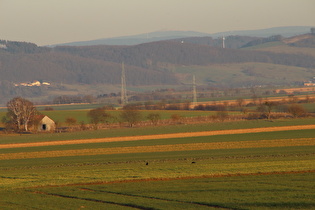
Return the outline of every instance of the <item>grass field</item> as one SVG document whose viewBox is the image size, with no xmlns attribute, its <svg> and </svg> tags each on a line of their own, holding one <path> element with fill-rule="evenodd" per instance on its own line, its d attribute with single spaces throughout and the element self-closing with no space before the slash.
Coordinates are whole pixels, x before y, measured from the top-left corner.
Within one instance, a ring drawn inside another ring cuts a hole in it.
<svg viewBox="0 0 315 210">
<path fill-rule="evenodd" d="M 65 122 L 66 117 L 71 117 L 76 118 L 78 123 L 82 121 L 86 123 L 90 123 L 90 119 L 86 116 L 89 110 L 57 110 L 55 111 L 42 111 L 42 113 L 48 116 L 54 120 L 60 122 Z M 164 110 L 140 110 L 141 116 L 142 116 L 142 120 L 146 120 L 146 116 L 150 113 L 159 113 L 161 117 L 161 119 L 170 119 L 172 114 L 176 114 L 183 117 L 188 117 L 205 116 L 214 115 L 215 113 L 216 112 L 206 111 L 191 111 L 183 110 L 185 111 L 177 110 L 168 111 Z M 121 112 L 120 110 L 113 110 L 115 111 L 109 110 L 111 111 L 105 111 L 108 113 L 112 116 L 118 118 Z"/>
<path fill-rule="evenodd" d="M 303 54 L 310 55 L 314 57 L 315 57 L 315 50 L 312 48 L 298 47 L 294 47 L 286 45 L 276 45 L 272 46 L 272 45 L 269 46 L 267 45 L 257 48 L 256 50 L 266 51 L 278 53 L 282 53 L 299 54 Z"/>
<path fill-rule="evenodd" d="M 62 140 L 85 139 L 99 138 L 110 137 L 133 136 L 144 135 L 165 134 L 172 133 L 195 132 L 204 131 L 227 130 L 237 129 L 258 128 L 267 127 L 284 126 L 307 125 L 311 125 L 315 124 L 315 118 L 305 118 L 301 119 L 282 119 L 273 121 L 259 120 L 217 123 L 190 124 L 188 125 L 181 124 L 170 126 L 142 127 L 132 128 L 134 129 L 127 128 L 111 129 L 75 132 L 51 134 L 51 133 L 44 134 L 28 135 L 2 135 L 0 140 L 0 144 L 29 142 L 50 141 Z"/>
<path fill-rule="evenodd" d="M 130 209 L 134 208 L 139 209 L 312 209 L 315 207 L 314 196 L 314 185 L 312 173 L 303 173 L 301 174 L 286 174 L 224 177 L 158 181 L 116 183 L 112 183 L 104 185 L 87 185 L 67 186 L 45 187 L 33 189 L 19 189 L 13 192 L 8 191 L 3 201 L 9 203 L 12 209 L 28 209 L 32 208 L 43 209 L 59 209 L 64 206 L 68 209 L 78 209 L 82 208 L 93 209 Z M 17 199 L 16 193 L 20 194 Z"/>
<path fill-rule="evenodd" d="M 89 109 L 79 109 L 77 110 L 65 110 L 43 111 L 39 111 L 43 114 L 46 115 L 62 126 L 66 126 L 66 118 L 72 118 L 76 119 L 78 125 L 79 124 L 81 123 L 79 122 L 90 123 L 90 120 L 87 115 Z M 161 119 L 170 119 L 172 114 L 176 114 L 183 117 L 188 117 L 209 116 L 217 114 L 215 113 L 217 112 L 209 111 L 197 111 L 177 110 L 173 110 L 169 111 L 165 110 L 140 110 L 142 120 L 147 120 L 146 117 L 151 113 L 159 113 L 161 117 Z M 112 116 L 118 118 L 121 112 L 120 110 L 109 110 L 105 112 L 109 113 Z M 4 116 L 6 112 L 4 112 L 6 111 L 0 112 L 0 120 Z M 113 120 L 108 120 L 111 122 L 115 122 L 115 120 L 111 119 Z"/>
<path fill-rule="evenodd" d="M 200 84 L 221 85 L 226 85 L 226 84 L 238 86 L 246 85 L 251 86 L 264 85 L 268 84 L 287 85 L 297 82 L 304 81 L 313 78 L 315 70 L 311 69 L 266 63 L 234 63 L 230 64 L 217 64 L 206 66 L 184 66 L 176 68 L 176 73 L 179 73 L 183 75 L 182 81 L 187 84 L 191 84 L 192 79 L 191 76 L 192 71 L 196 76 L 196 82 L 199 86 Z"/>
<path fill-rule="evenodd" d="M 142 128 L 101 130 L 76 133 L 7 136 L 0 139 L 0 146 L 12 143 L 28 143 L 24 146 L 0 148 L 0 209 L 7 209 L 121 209 L 288 209 L 315 209 L 314 177 L 315 169 L 315 136 L 314 129 L 305 129 L 301 127 L 297 130 L 271 130 L 271 128 L 286 128 L 283 126 L 315 125 L 313 118 L 308 119 L 280 120 L 272 122 L 264 121 L 250 121 L 214 123 L 193 125 L 180 125 Z M 108 138 L 121 138 L 123 141 L 93 142 L 94 138 Z M 83 143 L 61 144 L 70 139 L 92 139 Z M 56 145 L 31 146 L 31 143 L 61 141 Z M 193 134 L 185 137 L 187 133 L 210 131 L 208 135 L 198 136 Z M 159 138 L 163 134 L 184 134 L 180 137 Z M 150 139 L 136 140 L 140 135 L 157 135 Z M 260 132 L 249 133 L 248 128 L 261 128 Z M 245 131 L 242 133 L 233 133 L 232 131 Z"/>
</svg>

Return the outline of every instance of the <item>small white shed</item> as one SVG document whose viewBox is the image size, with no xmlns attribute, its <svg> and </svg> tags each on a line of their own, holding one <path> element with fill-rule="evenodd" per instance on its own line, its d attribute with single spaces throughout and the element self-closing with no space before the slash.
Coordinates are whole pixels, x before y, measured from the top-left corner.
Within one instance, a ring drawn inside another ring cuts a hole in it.
<svg viewBox="0 0 315 210">
<path fill-rule="evenodd" d="M 55 130 L 56 129 L 56 125 L 54 121 L 50 118 L 47 116 L 43 116 L 43 117 L 39 122 L 38 127 L 38 131 L 43 132 L 51 132 Z"/>
</svg>

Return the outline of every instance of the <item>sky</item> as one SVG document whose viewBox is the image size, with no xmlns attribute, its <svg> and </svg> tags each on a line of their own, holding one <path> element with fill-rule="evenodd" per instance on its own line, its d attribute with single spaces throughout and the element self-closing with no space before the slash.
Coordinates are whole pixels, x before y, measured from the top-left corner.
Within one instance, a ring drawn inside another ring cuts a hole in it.
<svg viewBox="0 0 315 210">
<path fill-rule="evenodd" d="M 0 0 L 0 40 L 22 41 L 35 43 L 40 46 L 79 41 L 85 41 L 104 38 L 119 37 L 166 30 L 193 31 L 212 33 L 240 30 L 251 30 L 285 26 L 315 26 L 315 0 Z"/>
</svg>

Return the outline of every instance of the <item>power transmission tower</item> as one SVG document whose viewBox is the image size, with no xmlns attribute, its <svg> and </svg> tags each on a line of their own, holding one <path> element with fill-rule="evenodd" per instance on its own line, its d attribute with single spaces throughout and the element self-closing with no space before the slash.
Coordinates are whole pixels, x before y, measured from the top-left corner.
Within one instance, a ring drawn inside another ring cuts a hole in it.
<svg viewBox="0 0 315 210">
<path fill-rule="evenodd" d="M 197 104 L 197 97 L 196 86 L 195 75 L 193 75 L 193 108 L 194 106 L 194 109 Z"/>
<path fill-rule="evenodd" d="M 124 62 L 122 62 L 122 67 L 121 82 L 121 105 L 123 106 L 127 104 L 128 103 L 126 89 L 126 82 L 125 73 Z"/>
</svg>

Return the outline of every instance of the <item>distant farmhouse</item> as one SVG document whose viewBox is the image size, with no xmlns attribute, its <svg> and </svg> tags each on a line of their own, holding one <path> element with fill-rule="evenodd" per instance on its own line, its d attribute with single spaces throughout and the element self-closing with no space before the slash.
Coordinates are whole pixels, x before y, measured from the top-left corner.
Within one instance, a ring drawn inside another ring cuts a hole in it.
<svg viewBox="0 0 315 210">
<path fill-rule="evenodd" d="M 314 83 L 310 81 L 309 82 L 305 82 L 304 85 L 305 86 L 315 86 L 315 83 Z"/>
<path fill-rule="evenodd" d="M 40 122 L 39 120 L 38 129 L 36 129 L 40 132 L 51 132 L 55 131 L 56 127 L 56 125 L 54 121 L 50 118 L 47 116 L 45 116 L 41 115 L 40 117 L 39 115 Z"/>
<path fill-rule="evenodd" d="M 304 82 L 304 86 L 315 86 L 315 77 L 313 77 L 313 79 L 307 82 Z"/>
</svg>

